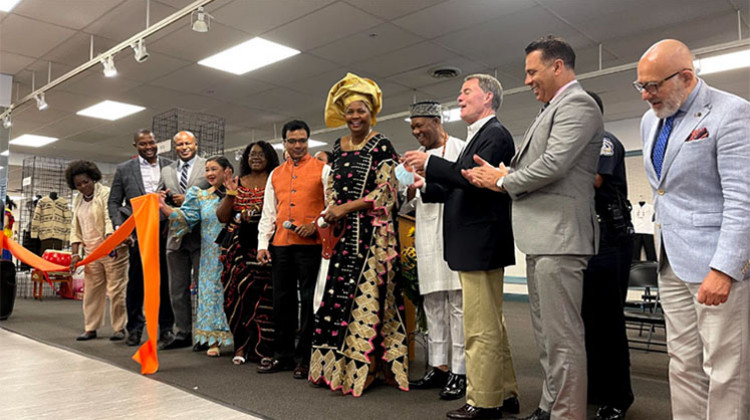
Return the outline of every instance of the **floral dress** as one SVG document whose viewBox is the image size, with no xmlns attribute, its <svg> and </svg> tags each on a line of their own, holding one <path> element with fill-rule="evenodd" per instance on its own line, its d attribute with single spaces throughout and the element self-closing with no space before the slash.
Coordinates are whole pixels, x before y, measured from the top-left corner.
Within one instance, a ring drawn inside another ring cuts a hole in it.
<svg viewBox="0 0 750 420">
<path fill-rule="evenodd" d="M 396 152 L 389 140 L 380 133 L 370 139 L 359 151 L 341 151 L 339 138 L 334 145 L 334 163 L 328 180 L 327 205 L 341 204 L 362 198 L 373 204 L 371 209 L 349 213 L 340 222 L 345 223 L 345 233 L 334 249 L 328 267 L 322 301 L 316 313 L 309 378 L 316 383 L 326 382 L 331 389 L 360 396 L 364 389 L 374 361 L 390 381 L 403 390 L 408 390 L 408 354 L 407 335 L 403 313 L 403 295 L 400 283 L 400 266 L 396 220 L 397 200 L 397 183 L 394 170 L 398 163 Z"/>
<path fill-rule="evenodd" d="M 193 186 L 188 190 L 183 205 L 169 216 L 171 233 L 177 237 L 181 237 L 191 230 L 199 223 L 201 231 L 201 254 L 198 287 L 198 302 L 197 317 L 194 328 L 194 341 L 201 344 L 227 346 L 232 345 L 232 337 L 224 310 L 223 288 L 220 280 L 222 271 L 222 265 L 220 261 L 220 246 L 215 242 L 223 227 L 215 214 L 220 201 L 220 196 L 216 193 Z"/>
</svg>

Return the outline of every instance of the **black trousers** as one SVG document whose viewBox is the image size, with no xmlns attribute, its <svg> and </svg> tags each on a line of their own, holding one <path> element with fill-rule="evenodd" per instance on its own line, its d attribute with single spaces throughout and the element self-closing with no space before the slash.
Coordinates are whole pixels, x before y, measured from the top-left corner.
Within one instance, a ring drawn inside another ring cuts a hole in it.
<svg viewBox="0 0 750 420">
<path fill-rule="evenodd" d="M 604 223 L 600 223 L 601 237 L 598 254 L 592 257 L 584 274 L 584 285 L 582 309 L 582 316 L 584 323 L 588 373 L 588 398 L 590 404 L 611 405 L 621 408 L 628 408 L 634 399 L 631 384 L 628 342 L 623 312 L 633 248 L 633 236 L 624 232 L 620 233 L 608 232 Z"/>
<path fill-rule="evenodd" d="M 641 250 L 643 249 L 645 251 L 646 261 L 657 261 L 654 242 L 654 235 L 650 234 L 635 234 L 632 261 L 641 261 Z"/>
<path fill-rule="evenodd" d="M 270 246 L 272 257 L 273 309 L 275 325 L 274 357 L 285 363 L 293 361 L 303 365 L 309 365 L 311 352 L 312 334 L 314 325 L 313 298 L 321 257 L 322 248 L 318 245 L 292 245 L 278 247 Z M 295 335 L 299 326 L 299 338 L 295 347 Z"/>
<path fill-rule="evenodd" d="M 129 260 L 128 281 L 126 291 L 126 306 L 128 318 L 126 328 L 129 333 L 142 334 L 145 323 L 143 311 L 144 297 L 144 284 L 142 262 L 137 241 L 129 250 Z M 160 334 L 172 330 L 174 322 L 174 316 L 171 305 L 169 290 L 169 280 L 166 253 L 166 244 L 167 238 L 166 231 L 167 225 L 163 222 L 160 227 L 160 242 L 159 246 L 160 262 L 160 274 L 161 278 L 160 285 L 159 326 Z"/>
</svg>

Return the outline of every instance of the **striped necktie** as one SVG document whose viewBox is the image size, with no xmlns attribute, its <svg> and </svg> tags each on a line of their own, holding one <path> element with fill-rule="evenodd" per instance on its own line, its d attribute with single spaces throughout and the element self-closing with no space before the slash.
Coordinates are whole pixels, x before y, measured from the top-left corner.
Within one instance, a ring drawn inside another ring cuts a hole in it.
<svg viewBox="0 0 750 420">
<path fill-rule="evenodd" d="M 674 116 L 669 116 L 663 123 L 652 152 L 652 162 L 658 179 L 661 178 L 662 167 L 669 136 L 670 136 L 673 126 Z"/>
<path fill-rule="evenodd" d="M 181 170 L 181 172 L 179 184 L 183 194 L 185 193 L 187 186 L 188 171 L 189 165 L 188 163 L 183 163 Z"/>
</svg>

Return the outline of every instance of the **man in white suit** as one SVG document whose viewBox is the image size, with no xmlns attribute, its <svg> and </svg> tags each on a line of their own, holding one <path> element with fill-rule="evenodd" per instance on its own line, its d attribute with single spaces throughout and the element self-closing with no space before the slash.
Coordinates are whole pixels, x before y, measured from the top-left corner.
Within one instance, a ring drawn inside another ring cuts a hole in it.
<svg viewBox="0 0 750 420">
<path fill-rule="evenodd" d="M 603 119 L 597 104 L 582 88 L 575 78 L 575 53 L 567 41 L 548 35 L 526 46 L 526 83 L 544 106 L 528 130 L 508 169 L 504 166 L 493 168 L 477 156 L 475 160 L 481 165 L 463 173 L 474 185 L 508 193 L 512 200 L 513 232 L 519 250 L 526 254 L 527 280 L 532 321 L 544 377 L 541 399 L 537 408 L 526 420 L 584 420 L 586 416 L 587 377 L 583 322 L 581 316 L 583 288 L 583 273 L 591 256 L 597 253 L 598 229 L 594 203 L 594 183 L 603 135 Z"/>
<path fill-rule="evenodd" d="M 750 265 L 750 103 L 738 97 L 710 87 L 694 73 L 692 54 L 686 45 L 676 40 L 663 40 L 650 47 L 639 61 L 635 86 L 651 109 L 643 116 L 641 123 L 645 169 L 654 193 L 657 242 L 659 246 L 659 287 L 666 320 L 672 410 L 674 419 L 701 419 L 744 420 L 750 418 L 750 284 L 748 273 Z"/>
<path fill-rule="evenodd" d="M 170 236 L 167 241 L 167 260 L 168 266 L 171 304 L 175 317 L 175 326 L 177 331 L 172 340 L 161 344 L 161 349 L 171 349 L 192 346 L 192 307 L 190 291 L 191 279 L 197 286 L 200 257 L 200 246 L 201 242 L 200 229 L 195 228 L 188 234 L 180 238 Z M 182 205 L 187 191 L 191 186 L 197 186 L 203 190 L 210 186 L 205 177 L 205 159 L 197 155 L 198 143 L 193 133 L 189 131 L 180 131 L 173 138 L 173 144 L 180 159 L 162 168 L 160 185 L 159 190 L 167 190 L 167 200 L 169 204 L 178 207 Z"/>
</svg>

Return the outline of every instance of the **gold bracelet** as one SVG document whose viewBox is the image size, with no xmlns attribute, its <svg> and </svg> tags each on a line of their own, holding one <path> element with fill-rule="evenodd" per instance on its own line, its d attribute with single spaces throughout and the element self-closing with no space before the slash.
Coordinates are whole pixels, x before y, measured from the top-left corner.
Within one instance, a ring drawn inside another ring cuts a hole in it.
<svg viewBox="0 0 750 420">
<path fill-rule="evenodd" d="M 238 192 L 237 190 L 226 190 L 226 195 L 229 196 L 233 196 L 231 197 L 237 196 Z"/>
</svg>

